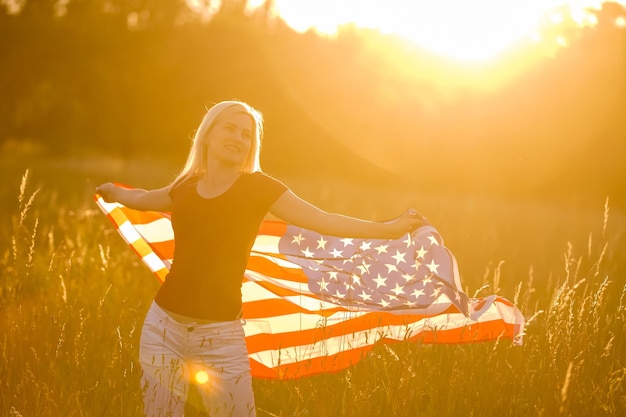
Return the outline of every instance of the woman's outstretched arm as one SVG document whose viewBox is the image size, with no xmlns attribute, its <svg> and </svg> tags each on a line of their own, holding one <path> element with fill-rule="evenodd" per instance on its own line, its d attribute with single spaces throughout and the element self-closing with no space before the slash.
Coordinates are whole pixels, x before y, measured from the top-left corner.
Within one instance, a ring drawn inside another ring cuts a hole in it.
<svg viewBox="0 0 626 417">
<path fill-rule="evenodd" d="M 170 211 L 172 208 L 172 202 L 169 194 L 170 186 L 158 189 L 151 190 L 135 189 L 129 189 L 123 188 L 111 183 L 106 183 L 96 187 L 96 192 L 101 195 L 106 202 L 118 202 L 130 208 L 145 211 Z"/>
<path fill-rule="evenodd" d="M 316 231 L 322 234 L 358 238 L 386 238 L 391 239 L 400 237 L 404 234 L 417 228 L 426 223 L 426 219 L 414 210 L 410 209 L 394 220 L 387 222 L 378 222 L 365 220 L 324 211 L 297 196 L 292 191 L 288 190 L 279 197 L 270 209 L 272 214 L 292 225 Z"/>
</svg>

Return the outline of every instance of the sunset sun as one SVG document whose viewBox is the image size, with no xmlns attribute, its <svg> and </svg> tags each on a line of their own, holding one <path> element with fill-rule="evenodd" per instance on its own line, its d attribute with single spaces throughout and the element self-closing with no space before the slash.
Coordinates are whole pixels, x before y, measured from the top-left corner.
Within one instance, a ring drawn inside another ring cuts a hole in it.
<svg viewBox="0 0 626 417">
<path fill-rule="evenodd" d="M 323 0 L 276 0 L 274 6 L 277 14 L 297 31 L 313 30 L 322 34 L 333 35 L 341 25 L 352 24 L 364 28 L 375 29 L 383 33 L 399 35 L 432 52 L 455 60 L 472 62 L 490 60 L 520 42 L 543 42 L 562 47 L 567 45 L 567 39 L 562 36 L 545 39 L 539 34 L 546 26 L 567 23 L 578 27 L 592 26 L 596 23 L 590 9 L 600 7 L 603 2 L 590 0 L 579 1 L 571 0 L 476 0 L 471 2 L 460 0 L 432 1 L 392 0 L 384 1 L 364 0 L 359 2 Z M 263 2 L 258 0 L 249 2 L 250 7 Z"/>
</svg>

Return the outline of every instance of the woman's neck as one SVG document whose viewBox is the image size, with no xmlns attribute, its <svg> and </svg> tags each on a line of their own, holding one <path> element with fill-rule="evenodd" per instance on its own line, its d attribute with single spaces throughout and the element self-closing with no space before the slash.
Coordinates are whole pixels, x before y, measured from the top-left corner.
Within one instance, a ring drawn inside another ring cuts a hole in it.
<svg viewBox="0 0 626 417">
<path fill-rule="evenodd" d="M 202 176 L 199 181 L 207 185 L 212 185 L 217 186 L 226 184 L 230 184 L 239 177 L 242 173 L 241 167 L 237 166 L 218 166 L 220 167 L 209 168 Z"/>
</svg>

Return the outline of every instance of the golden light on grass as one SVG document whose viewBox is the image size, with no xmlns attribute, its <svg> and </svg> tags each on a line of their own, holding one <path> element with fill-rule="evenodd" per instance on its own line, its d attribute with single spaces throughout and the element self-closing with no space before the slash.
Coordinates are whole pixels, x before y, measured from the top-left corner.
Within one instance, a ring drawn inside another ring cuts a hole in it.
<svg viewBox="0 0 626 417">
<path fill-rule="evenodd" d="M 201 370 L 196 372 L 194 378 L 197 384 L 203 385 L 205 384 L 209 381 L 209 377 L 206 371 Z"/>
<path fill-rule="evenodd" d="M 468 290 L 510 293 L 528 318 L 522 348 L 501 342 L 457 346 L 414 343 L 380 346 L 361 362 L 343 372 L 295 381 L 261 379 L 255 380 L 255 402 L 263 415 L 294 415 L 331 416 L 342 410 L 344 417 L 402 415 L 483 415 L 485 410 L 499 410 L 502 417 L 525 415 L 618 416 L 625 415 L 626 285 L 620 271 L 624 269 L 623 238 L 626 234 L 626 215 L 620 206 L 609 206 L 608 198 L 594 209 L 536 201 L 531 204 L 457 195 L 431 196 L 419 192 L 412 197 L 437 218 L 444 220 L 461 253 L 480 253 L 462 263 Z M 108 249 L 119 237 L 106 233 L 111 226 L 84 197 L 80 206 L 56 195 L 86 194 L 84 178 L 76 173 L 69 182 L 58 172 L 59 160 L 49 168 L 41 162 L 31 163 L 35 180 L 28 173 L 8 171 L 8 181 L 0 183 L 0 195 L 16 203 L 0 207 L 6 222 L 0 224 L 0 309 L 0 347 L 0 415 L 52 417 L 142 415 L 144 388 L 137 360 L 137 337 L 148 303 L 154 295 L 154 278 L 146 273 L 138 283 L 137 273 L 143 270 L 134 253 L 119 246 Z M 307 195 L 316 195 L 325 207 L 341 207 L 350 212 L 363 207 L 362 188 L 312 182 L 301 184 Z M 194 362 L 190 377 L 197 385 L 212 383 L 206 369 Z M 398 209 L 405 206 L 402 193 L 389 190 L 386 199 Z M 529 256 L 512 255 L 521 248 L 530 248 Z M 507 259 L 492 257 L 501 247 Z M 160 166 L 155 165 L 149 175 L 159 175 Z M 486 221 L 494 226 L 485 234 Z M 40 191 L 33 197 L 34 183 Z M 56 239 L 38 238 L 54 234 Z M 542 244 L 536 249 L 538 235 Z"/>
</svg>

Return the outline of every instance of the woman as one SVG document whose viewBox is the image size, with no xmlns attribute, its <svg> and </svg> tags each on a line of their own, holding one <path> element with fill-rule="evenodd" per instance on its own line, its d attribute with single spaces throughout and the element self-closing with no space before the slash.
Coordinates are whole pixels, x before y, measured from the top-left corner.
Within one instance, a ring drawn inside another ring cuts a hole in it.
<svg viewBox="0 0 626 417">
<path fill-rule="evenodd" d="M 256 416 L 250 371 L 241 319 L 241 283 L 250 252 L 260 225 L 266 214 L 270 213 L 291 224 L 324 234 L 349 237 L 396 238 L 422 224 L 423 218 L 411 209 L 388 223 L 368 221 L 326 212 L 301 199 L 280 182 L 261 172 L 259 158 L 263 128 L 261 113 L 245 103 L 234 100 L 215 104 L 206 114 L 195 135 L 185 168 L 169 186 L 154 190 L 124 189 L 107 182 L 96 190 L 107 202 L 117 202 L 138 210 L 170 211 L 176 244 L 172 267 L 163 285 L 159 288 L 145 320 L 140 341 L 140 361 L 143 369 L 144 411 L 146 416 L 182 416 L 190 380 L 196 375 L 204 383 L 198 386 L 204 406 L 211 416 Z"/>
</svg>

